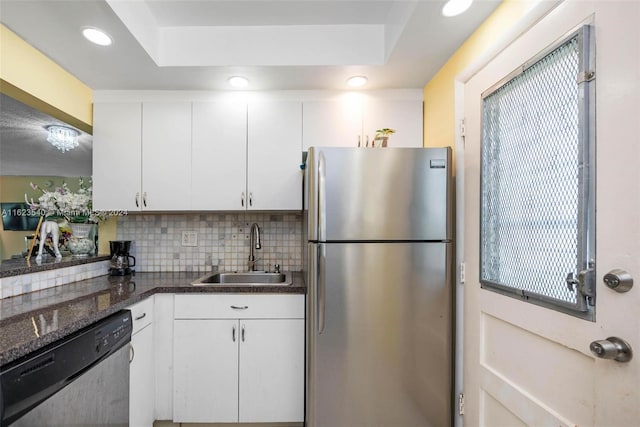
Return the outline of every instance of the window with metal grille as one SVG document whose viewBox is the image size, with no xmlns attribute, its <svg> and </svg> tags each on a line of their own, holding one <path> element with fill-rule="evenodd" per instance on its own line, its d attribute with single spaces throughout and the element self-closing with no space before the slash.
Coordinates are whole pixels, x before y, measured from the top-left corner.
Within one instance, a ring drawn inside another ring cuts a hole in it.
<svg viewBox="0 0 640 427">
<path fill-rule="evenodd" d="M 595 311 L 595 232 L 595 169 L 593 165 L 595 149 L 594 116 L 594 61 L 590 28 L 586 26 L 538 55 L 482 94 L 481 213 L 481 287 L 594 321 Z"/>
</svg>

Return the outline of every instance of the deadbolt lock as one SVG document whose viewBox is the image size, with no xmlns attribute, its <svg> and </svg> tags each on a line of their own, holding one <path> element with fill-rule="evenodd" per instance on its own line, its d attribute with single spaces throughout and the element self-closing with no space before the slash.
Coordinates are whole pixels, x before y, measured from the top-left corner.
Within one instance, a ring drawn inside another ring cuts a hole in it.
<svg viewBox="0 0 640 427">
<path fill-rule="evenodd" d="M 621 293 L 629 291 L 633 286 L 633 279 L 631 275 L 625 271 L 620 269 L 614 269 L 605 275 L 603 279 L 604 283 L 610 288 L 615 291 Z"/>
<path fill-rule="evenodd" d="M 631 360 L 633 355 L 629 343 L 617 337 L 610 337 L 605 340 L 601 340 L 595 341 L 590 344 L 590 351 L 599 358 L 606 359 L 612 359 L 619 362 L 627 362 Z"/>
</svg>

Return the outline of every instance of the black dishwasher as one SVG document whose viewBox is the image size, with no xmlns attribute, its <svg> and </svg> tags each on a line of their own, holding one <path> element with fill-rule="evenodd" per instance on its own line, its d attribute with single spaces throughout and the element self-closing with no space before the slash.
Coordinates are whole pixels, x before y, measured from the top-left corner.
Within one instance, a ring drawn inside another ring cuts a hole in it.
<svg viewBox="0 0 640 427">
<path fill-rule="evenodd" d="M 48 346 L 0 368 L 0 427 L 43 426 L 128 426 L 129 406 L 129 346 L 132 330 L 131 314 L 129 310 L 122 310 Z"/>
</svg>

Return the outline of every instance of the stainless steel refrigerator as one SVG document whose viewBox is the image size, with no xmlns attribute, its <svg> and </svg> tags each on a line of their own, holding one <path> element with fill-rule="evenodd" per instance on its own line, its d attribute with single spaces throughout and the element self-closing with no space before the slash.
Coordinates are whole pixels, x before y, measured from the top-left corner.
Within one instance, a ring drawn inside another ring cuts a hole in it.
<svg viewBox="0 0 640 427">
<path fill-rule="evenodd" d="M 308 153 L 305 174 L 305 203 L 307 303 L 306 427 L 419 427 L 439 427 L 451 425 L 453 300 L 451 280 L 452 239 L 451 174 L 451 152 L 449 148 L 333 148 L 311 147 Z"/>
</svg>

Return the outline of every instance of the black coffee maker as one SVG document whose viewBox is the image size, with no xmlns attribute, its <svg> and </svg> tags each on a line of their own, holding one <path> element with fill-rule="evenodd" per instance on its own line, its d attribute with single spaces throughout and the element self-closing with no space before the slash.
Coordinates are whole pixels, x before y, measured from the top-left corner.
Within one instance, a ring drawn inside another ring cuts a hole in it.
<svg viewBox="0 0 640 427">
<path fill-rule="evenodd" d="M 123 276 L 132 274 L 135 271 L 130 268 L 135 266 L 135 258 L 129 254 L 131 243 L 131 241 L 126 241 L 110 241 L 110 254 L 111 258 L 110 263 L 109 274 L 113 276 Z"/>
</svg>

